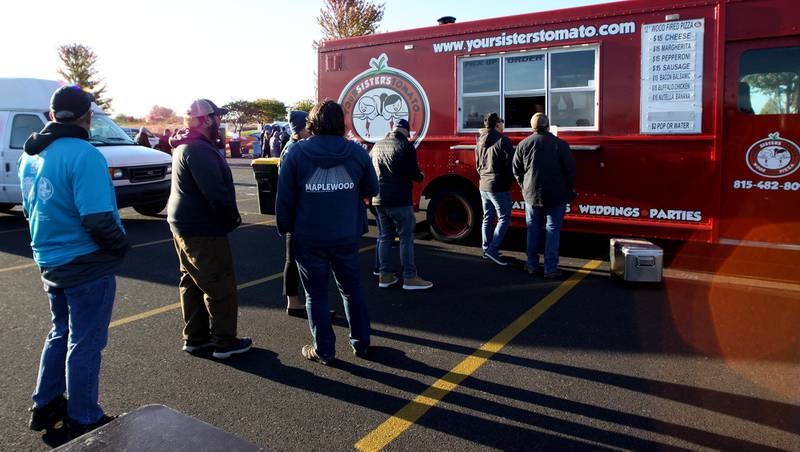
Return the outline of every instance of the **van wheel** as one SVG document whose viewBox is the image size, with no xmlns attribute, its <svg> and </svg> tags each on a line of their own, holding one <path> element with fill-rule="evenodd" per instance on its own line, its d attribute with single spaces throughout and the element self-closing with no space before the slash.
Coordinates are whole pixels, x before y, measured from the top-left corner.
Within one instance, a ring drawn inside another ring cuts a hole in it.
<svg viewBox="0 0 800 452">
<path fill-rule="evenodd" d="M 15 205 L 16 204 L 6 203 L 0 203 L 0 212 L 4 212 L 3 213 L 10 211 Z"/>
<path fill-rule="evenodd" d="M 434 194 L 429 204 L 426 215 L 430 231 L 437 240 L 449 243 L 462 243 L 470 241 L 479 234 L 481 217 L 479 213 L 481 210 L 476 200 L 466 192 L 458 189 L 444 189 Z"/>
<path fill-rule="evenodd" d="M 133 209 L 140 214 L 146 216 L 156 216 L 163 211 L 167 204 L 167 201 L 160 201 L 157 202 L 133 206 Z"/>
</svg>

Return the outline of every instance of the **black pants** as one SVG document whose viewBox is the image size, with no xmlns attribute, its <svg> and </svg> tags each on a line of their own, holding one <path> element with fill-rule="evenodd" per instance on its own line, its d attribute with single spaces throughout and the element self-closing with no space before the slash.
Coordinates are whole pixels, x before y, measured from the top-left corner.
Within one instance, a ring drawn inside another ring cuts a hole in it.
<svg viewBox="0 0 800 452">
<path fill-rule="evenodd" d="M 299 280 L 299 273 L 296 261 L 295 260 L 295 254 L 293 242 L 293 237 L 290 232 L 285 235 L 286 239 L 286 258 L 283 276 L 283 296 L 298 296 Z"/>
</svg>

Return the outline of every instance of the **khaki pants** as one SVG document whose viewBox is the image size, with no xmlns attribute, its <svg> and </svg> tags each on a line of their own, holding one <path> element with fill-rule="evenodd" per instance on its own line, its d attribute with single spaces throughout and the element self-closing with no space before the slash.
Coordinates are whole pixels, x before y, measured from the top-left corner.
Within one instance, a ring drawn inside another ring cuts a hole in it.
<svg viewBox="0 0 800 452">
<path fill-rule="evenodd" d="M 173 239 L 180 265 L 180 275 L 179 290 L 184 323 L 183 340 L 200 341 L 212 339 L 217 347 L 231 346 L 236 341 L 238 308 L 238 295 L 230 246 L 227 237 L 183 237 L 173 234 Z"/>
</svg>

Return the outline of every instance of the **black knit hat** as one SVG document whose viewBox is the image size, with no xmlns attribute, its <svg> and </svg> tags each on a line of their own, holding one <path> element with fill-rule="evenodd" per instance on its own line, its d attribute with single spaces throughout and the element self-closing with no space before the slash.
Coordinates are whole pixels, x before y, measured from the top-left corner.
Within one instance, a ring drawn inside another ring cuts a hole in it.
<svg viewBox="0 0 800 452">
<path fill-rule="evenodd" d="M 71 122 L 80 118 L 90 110 L 93 97 L 88 93 L 84 91 L 77 85 L 66 85 L 55 91 L 51 98 L 50 105 L 50 109 L 56 122 Z"/>
</svg>

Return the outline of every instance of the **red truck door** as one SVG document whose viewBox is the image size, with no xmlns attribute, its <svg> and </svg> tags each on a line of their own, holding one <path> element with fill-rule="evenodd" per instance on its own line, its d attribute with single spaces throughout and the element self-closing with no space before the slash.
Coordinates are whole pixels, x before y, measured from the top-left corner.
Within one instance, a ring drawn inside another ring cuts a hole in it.
<svg viewBox="0 0 800 452">
<path fill-rule="evenodd" d="M 800 37 L 731 42 L 726 51 L 726 72 L 724 106 L 724 132 L 722 156 L 722 183 L 719 234 L 720 242 L 733 244 L 753 242 L 800 246 L 800 88 Z"/>
</svg>

